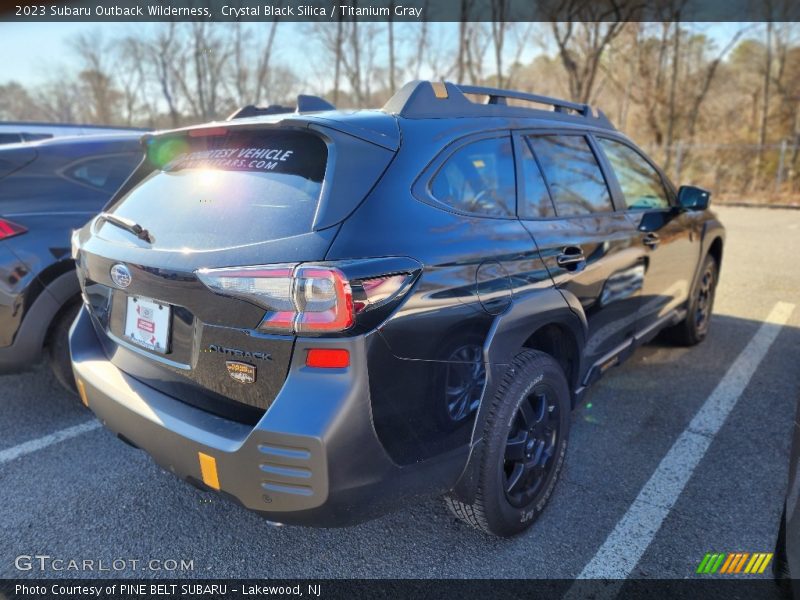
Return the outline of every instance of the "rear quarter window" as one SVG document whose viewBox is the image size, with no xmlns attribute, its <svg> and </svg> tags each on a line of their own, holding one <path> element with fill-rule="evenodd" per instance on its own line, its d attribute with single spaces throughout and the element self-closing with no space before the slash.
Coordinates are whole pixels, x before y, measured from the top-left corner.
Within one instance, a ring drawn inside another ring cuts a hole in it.
<svg viewBox="0 0 800 600">
<path fill-rule="evenodd" d="M 485 139 L 469 143 L 454 152 L 444 163 L 431 181 L 430 190 L 432 197 L 441 203 L 458 211 L 481 216 L 511 218 L 515 216 L 515 174 L 512 148 L 510 138 L 502 138 Z"/>
</svg>

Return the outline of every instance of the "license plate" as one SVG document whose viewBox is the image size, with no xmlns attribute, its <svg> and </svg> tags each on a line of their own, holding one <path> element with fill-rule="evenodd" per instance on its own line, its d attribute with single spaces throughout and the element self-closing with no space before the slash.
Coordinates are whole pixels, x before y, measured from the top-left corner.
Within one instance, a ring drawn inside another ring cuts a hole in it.
<svg viewBox="0 0 800 600">
<path fill-rule="evenodd" d="M 130 296 L 127 299 L 127 306 L 125 330 L 125 337 L 139 345 L 157 352 L 166 353 L 168 347 L 170 324 L 170 306 L 149 298 Z"/>
</svg>

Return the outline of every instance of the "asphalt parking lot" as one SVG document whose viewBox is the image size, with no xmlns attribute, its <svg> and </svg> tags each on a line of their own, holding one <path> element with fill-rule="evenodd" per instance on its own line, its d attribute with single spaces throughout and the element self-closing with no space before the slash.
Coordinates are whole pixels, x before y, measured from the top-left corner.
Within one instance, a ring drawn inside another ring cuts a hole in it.
<svg viewBox="0 0 800 600">
<path fill-rule="evenodd" d="M 785 490 L 791 428 L 800 391 L 800 310 L 792 307 L 800 302 L 800 211 L 729 208 L 718 211 L 729 231 L 710 338 L 698 347 L 686 350 L 655 341 L 596 384 L 585 404 L 575 411 L 565 471 L 546 512 L 527 534 L 511 540 L 491 539 L 454 520 L 438 498 L 420 501 L 384 518 L 352 528 L 327 530 L 274 526 L 213 493 L 200 492 L 154 465 L 145 454 L 127 446 L 101 428 L 68 429 L 92 421 L 91 413 L 62 391 L 46 369 L 0 379 L 0 577 L 85 576 L 91 573 L 15 569 L 18 555 L 47 555 L 65 560 L 193 560 L 192 571 L 131 570 L 94 573 L 101 576 L 273 577 L 280 578 L 403 577 L 573 578 L 582 573 L 664 578 L 690 578 L 706 552 L 772 552 Z M 687 453 L 679 443 L 688 433 L 704 442 Z M 717 423 L 716 429 L 695 431 L 700 410 L 705 423 Z M 620 547 L 620 535 L 632 543 Z M 775 324 L 762 326 L 769 314 Z"/>
</svg>

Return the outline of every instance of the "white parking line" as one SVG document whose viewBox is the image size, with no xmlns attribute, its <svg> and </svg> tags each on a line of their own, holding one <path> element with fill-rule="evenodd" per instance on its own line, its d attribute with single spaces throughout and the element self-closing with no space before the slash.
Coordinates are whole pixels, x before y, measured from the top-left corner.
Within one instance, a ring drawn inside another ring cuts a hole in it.
<svg viewBox="0 0 800 600">
<path fill-rule="evenodd" d="M 796 305 L 778 301 L 760 328 L 730 367 L 725 375 L 665 456 L 649 480 L 591 560 L 579 575 L 578 579 L 623 579 L 628 577 L 650 544 L 716 435 L 733 409 L 768 350 L 791 315 Z M 577 584 L 568 596 L 581 589 Z"/>
<path fill-rule="evenodd" d="M 0 450 L 0 464 L 6 463 L 28 454 L 38 451 L 52 445 L 83 434 L 91 431 L 102 426 L 99 421 L 91 420 L 78 425 L 60 430 L 40 438 L 32 440 L 4 450 Z"/>
</svg>

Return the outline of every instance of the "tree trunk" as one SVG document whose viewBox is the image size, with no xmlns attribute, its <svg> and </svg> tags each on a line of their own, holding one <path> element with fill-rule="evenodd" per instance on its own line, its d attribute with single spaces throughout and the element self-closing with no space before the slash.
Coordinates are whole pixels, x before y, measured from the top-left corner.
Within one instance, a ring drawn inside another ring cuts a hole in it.
<svg viewBox="0 0 800 600">
<path fill-rule="evenodd" d="M 767 20 L 765 67 L 762 94 L 762 101 L 757 153 L 752 184 L 754 189 L 759 188 L 762 173 L 763 153 L 767 135 L 768 114 L 770 94 L 770 86 L 772 62 L 772 39 L 773 23 Z"/>
</svg>

